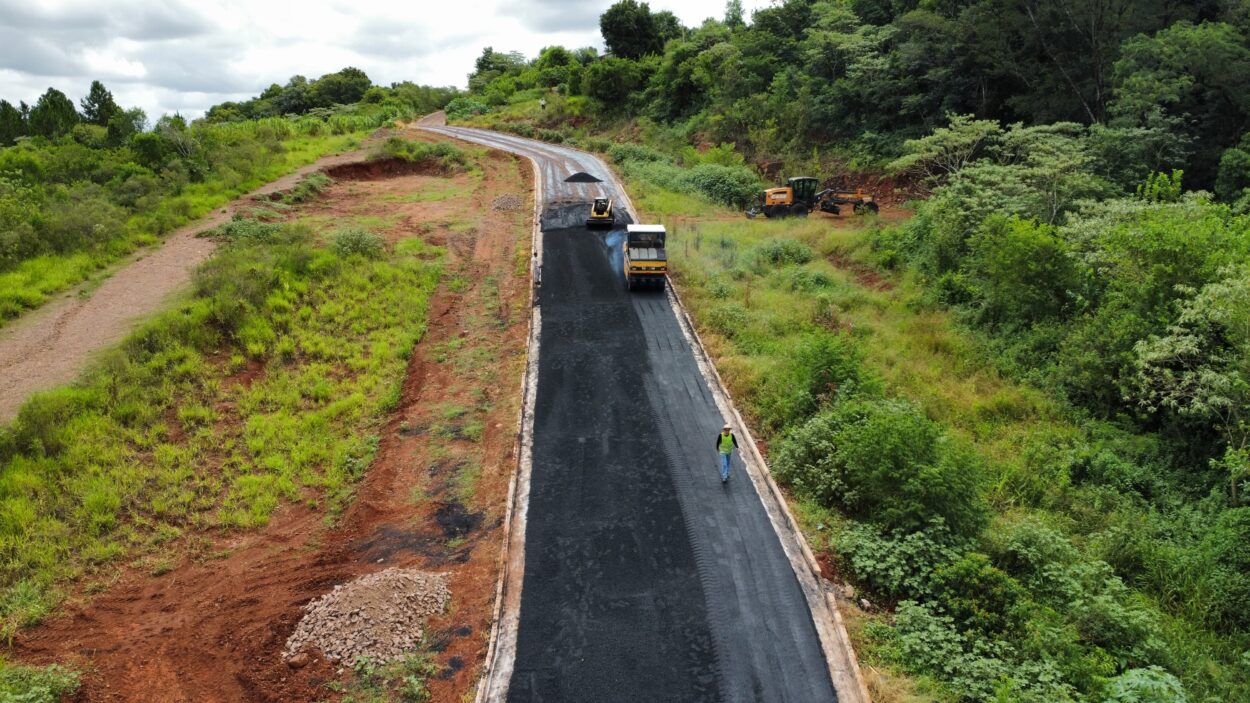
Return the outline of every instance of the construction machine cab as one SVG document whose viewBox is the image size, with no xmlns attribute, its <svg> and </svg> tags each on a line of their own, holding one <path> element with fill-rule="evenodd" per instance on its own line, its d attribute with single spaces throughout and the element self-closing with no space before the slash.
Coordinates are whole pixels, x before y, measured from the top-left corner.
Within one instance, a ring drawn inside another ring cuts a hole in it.
<svg viewBox="0 0 1250 703">
<path fill-rule="evenodd" d="M 810 208 L 815 203 L 817 190 L 819 183 L 818 179 L 814 177 L 801 177 L 788 178 L 787 186 L 793 190 L 793 202 L 807 205 Z"/>
<path fill-rule="evenodd" d="M 609 199 L 605 197 L 598 197 L 593 200 L 592 210 L 595 215 L 602 216 L 609 210 Z"/>
</svg>

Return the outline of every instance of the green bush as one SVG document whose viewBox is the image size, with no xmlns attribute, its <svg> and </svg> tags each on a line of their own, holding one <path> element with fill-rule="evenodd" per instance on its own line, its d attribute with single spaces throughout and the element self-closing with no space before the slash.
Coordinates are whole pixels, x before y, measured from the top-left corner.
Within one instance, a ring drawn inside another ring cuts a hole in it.
<svg viewBox="0 0 1250 703">
<path fill-rule="evenodd" d="M 1150 667 L 1138 669 L 1131 669 L 1118 676 L 1110 682 L 1107 688 L 1107 697 L 1104 703 L 1187 703 L 1187 697 L 1181 683 L 1171 674 L 1158 667 Z"/>
<path fill-rule="evenodd" d="M 4 703 L 57 703 L 76 692 L 80 685 L 78 673 L 57 665 L 39 668 L 4 663 L 0 663 L 0 700 Z"/>
<path fill-rule="evenodd" d="M 333 180 L 325 174 L 320 172 L 312 172 L 302 178 L 292 190 L 283 196 L 283 202 L 289 204 L 297 204 L 306 202 L 315 198 L 327 189 L 333 184 Z"/>
<path fill-rule="evenodd" d="M 1084 558 L 1065 536 L 1032 520 L 1028 520 L 992 532 L 987 537 L 990 554 L 996 564 L 1026 587 L 1034 599 L 1060 612 L 1077 630 L 1084 641 L 1102 648 L 1119 661 L 1130 666 L 1150 665 L 1165 660 L 1165 654 L 1158 615 L 1141 597 L 1132 593 L 1105 563 Z"/>
<path fill-rule="evenodd" d="M 969 449 L 946 435 L 912 405 L 901 401 L 855 399 L 837 403 L 788 433 L 776 448 L 774 466 L 778 476 L 802 495 L 808 495 L 826 507 L 843 509 L 850 516 L 877 524 L 888 530 L 920 530 L 934 517 L 941 517 L 956 536 L 975 536 L 987 519 L 988 507 L 983 496 L 984 468 Z"/>
<path fill-rule="evenodd" d="M 775 266 L 798 265 L 809 263 L 814 257 L 812 250 L 801 242 L 788 238 L 775 238 L 764 241 L 756 250 L 755 255 L 756 260 L 761 263 Z"/>
<path fill-rule="evenodd" d="M 607 148 L 607 154 L 614 163 L 621 164 L 632 161 L 645 162 L 674 163 L 672 158 L 651 147 L 634 143 L 613 144 Z"/>
<path fill-rule="evenodd" d="M 861 353 L 857 345 L 847 336 L 821 330 L 805 333 L 791 348 L 793 353 L 785 356 L 779 367 L 763 378 L 754 393 L 760 419 L 768 430 L 777 431 L 807 419 L 823 405 L 873 383 L 862 374 Z"/>
<path fill-rule="evenodd" d="M 449 142 L 424 142 L 409 140 L 398 137 L 391 137 L 374 149 L 370 159 L 396 158 L 415 163 L 434 162 L 449 170 L 461 170 L 468 165 L 468 157 L 461 149 Z"/>
<path fill-rule="evenodd" d="M 383 240 L 379 235 L 362 229 L 343 229 L 333 235 L 332 246 L 333 251 L 339 256 L 345 258 L 356 255 L 369 259 L 380 259 L 385 250 Z"/>
<path fill-rule="evenodd" d="M 939 567 L 957 561 L 968 547 L 967 543 L 953 536 L 941 519 L 935 519 L 921 530 L 909 532 L 900 531 L 886 532 L 873 525 L 851 522 L 834 534 L 832 543 L 840 558 L 850 566 L 856 580 L 876 594 L 890 600 L 908 599 L 931 600 L 935 593 L 933 579 Z"/>
<path fill-rule="evenodd" d="M 935 601 L 959 626 L 961 630 L 974 630 L 989 636 L 997 636 L 1015 632 L 1022 625 L 1023 613 L 1017 608 L 1025 594 L 1024 590 L 1014 579 L 992 565 L 986 555 L 979 553 L 968 553 L 955 561 L 937 568 L 932 576 Z"/>
<path fill-rule="evenodd" d="M 448 120 L 459 120 L 474 115 L 483 114 L 490 111 L 490 106 L 485 102 L 477 98 L 468 96 L 458 96 L 447 103 L 444 109 L 447 116 Z"/>
</svg>

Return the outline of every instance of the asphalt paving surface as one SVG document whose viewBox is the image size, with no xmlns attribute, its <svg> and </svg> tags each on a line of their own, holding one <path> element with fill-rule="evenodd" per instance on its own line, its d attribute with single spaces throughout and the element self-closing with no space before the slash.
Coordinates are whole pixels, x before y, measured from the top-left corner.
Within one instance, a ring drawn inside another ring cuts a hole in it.
<svg viewBox="0 0 1250 703">
<path fill-rule="evenodd" d="M 543 284 L 536 300 L 542 311 L 524 570 L 515 660 L 508 701 L 639 701 L 811 702 L 836 700 L 828 665 L 803 591 L 757 492 L 735 454 L 729 483 L 721 484 L 714 440 L 724 422 L 668 296 L 658 292 L 630 293 L 624 286 L 619 253 L 624 230 L 590 231 L 583 226 L 590 199 L 601 194 L 620 199 L 620 185 L 596 157 L 576 150 L 481 130 L 438 126 L 433 131 L 535 158 L 543 175 Z M 565 182 L 578 171 L 599 177 L 603 183 Z"/>
</svg>

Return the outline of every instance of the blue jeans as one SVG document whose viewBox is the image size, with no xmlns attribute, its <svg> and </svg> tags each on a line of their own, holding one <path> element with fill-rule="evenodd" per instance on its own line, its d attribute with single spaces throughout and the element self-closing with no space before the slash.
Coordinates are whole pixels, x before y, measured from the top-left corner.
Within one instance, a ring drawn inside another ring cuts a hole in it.
<svg viewBox="0 0 1250 703">
<path fill-rule="evenodd" d="M 721 461 L 720 466 L 722 480 L 727 479 L 729 473 L 731 458 L 730 454 L 721 453 L 720 456 Z"/>
</svg>

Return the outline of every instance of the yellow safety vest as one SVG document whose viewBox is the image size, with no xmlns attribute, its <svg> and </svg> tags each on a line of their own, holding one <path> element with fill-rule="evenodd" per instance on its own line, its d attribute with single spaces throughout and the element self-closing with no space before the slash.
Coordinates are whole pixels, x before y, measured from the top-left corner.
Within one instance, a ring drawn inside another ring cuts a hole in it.
<svg viewBox="0 0 1250 703">
<path fill-rule="evenodd" d="M 731 454 L 734 448 L 734 441 L 732 433 L 728 434 L 721 433 L 720 438 L 720 453 L 728 455 Z"/>
</svg>

